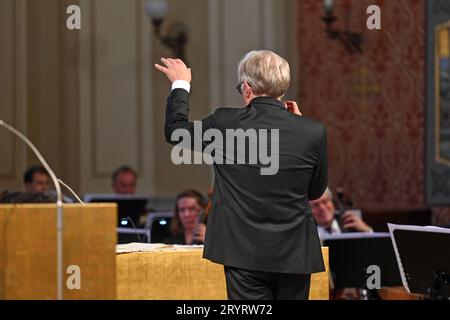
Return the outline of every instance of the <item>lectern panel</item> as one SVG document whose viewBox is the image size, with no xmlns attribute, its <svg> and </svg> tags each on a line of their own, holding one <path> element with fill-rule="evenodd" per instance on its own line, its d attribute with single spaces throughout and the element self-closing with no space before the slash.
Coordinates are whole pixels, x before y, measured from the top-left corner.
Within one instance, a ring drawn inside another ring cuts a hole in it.
<svg viewBox="0 0 450 320">
<path fill-rule="evenodd" d="M 0 205 L 0 299 L 57 299 L 57 243 L 56 220 L 56 205 Z M 63 257 L 64 265 L 64 299 L 116 299 L 116 260 L 115 247 L 117 240 L 116 226 L 117 222 L 117 210 L 115 204 L 83 205 L 64 205 Z"/>
</svg>

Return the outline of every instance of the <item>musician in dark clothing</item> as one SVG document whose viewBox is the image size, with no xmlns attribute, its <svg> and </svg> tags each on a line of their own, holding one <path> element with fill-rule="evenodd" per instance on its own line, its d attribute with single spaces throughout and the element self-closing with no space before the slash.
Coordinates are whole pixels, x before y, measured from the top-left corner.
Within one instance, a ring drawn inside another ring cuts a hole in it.
<svg viewBox="0 0 450 320">
<path fill-rule="evenodd" d="M 190 245 L 195 244 L 204 244 L 206 227 L 204 214 L 203 214 L 207 204 L 203 195 L 199 192 L 195 190 L 187 190 L 177 195 L 175 203 L 175 215 L 171 222 L 170 230 L 172 235 L 161 242 L 168 244 Z"/>
</svg>

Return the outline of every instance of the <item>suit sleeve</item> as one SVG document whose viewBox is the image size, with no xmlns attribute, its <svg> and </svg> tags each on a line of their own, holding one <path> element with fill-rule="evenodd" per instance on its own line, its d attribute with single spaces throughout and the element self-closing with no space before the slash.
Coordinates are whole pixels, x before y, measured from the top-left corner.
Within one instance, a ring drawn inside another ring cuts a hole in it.
<svg viewBox="0 0 450 320">
<path fill-rule="evenodd" d="M 189 93 L 183 89 L 173 89 L 167 100 L 165 123 L 165 137 L 167 142 L 173 145 L 179 144 L 179 138 L 177 132 L 179 133 L 183 131 L 188 132 L 191 138 L 190 142 L 190 146 L 183 146 L 187 148 L 192 148 L 197 139 L 200 144 L 201 142 L 204 149 L 205 145 L 202 141 L 202 132 L 214 127 L 214 114 L 207 117 L 200 121 L 202 125 L 200 131 L 198 125 L 200 122 L 195 127 L 193 122 L 189 122 Z"/>
<path fill-rule="evenodd" d="M 318 161 L 314 170 L 310 184 L 308 194 L 308 199 L 313 200 L 317 199 L 321 197 L 325 191 L 328 183 L 328 167 L 327 144 L 327 129 L 323 126 L 322 134 L 319 140 L 318 153 Z"/>
</svg>

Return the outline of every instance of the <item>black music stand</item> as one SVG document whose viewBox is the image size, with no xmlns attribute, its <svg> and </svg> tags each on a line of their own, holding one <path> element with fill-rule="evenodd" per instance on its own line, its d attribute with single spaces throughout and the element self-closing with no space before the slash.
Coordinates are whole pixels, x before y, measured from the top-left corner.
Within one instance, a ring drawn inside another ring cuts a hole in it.
<svg viewBox="0 0 450 320">
<path fill-rule="evenodd" d="M 143 195 L 128 195 L 106 194 L 89 194 L 84 197 L 85 202 L 94 203 L 116 203 L 118 207 L 118 224 L 117 228 L 118 236 L 118 243 L 120 244 L 134 242 L 149 242 L 149 231 L 140 226 L 140 222 L 141 216 L 145 215 L 146 211 L 146 208 L 149 198 Z"/>
<path fill-rule="evenodd" d="M 135 228 L 139 226 L 140 222 L 140 217 L 146 213 L 146 206 L 148 202 L 148 197 L 141 195 L 128 195 L 106 194 L 89 194 L 84 197 L 84 202 L 95 203 L 116 203 L 118 207 L 118 227 L 123 228 Z"/>
<path fill-rule="evenodd" d="M 398 286 L 402 283 L 389 233 L 345 233 L 340 235 L 328 236 L 323 239 L 324 246 L 329 247 L 329 259 L 331 275 L 335 289 L 354 288 L 367 289 L 367 279 L 373 274 L 367 271 L 370 266 L 379 266 L 381 274 L 381 287 L 385 287 Z"/>
<path fill-rule="evenodd" d="M 430 227 L 404 226 L 389 224 L 389 229 L 404 287 L 409 293 L 425 295 L 425 299 L 436 300 L 446 300 L 450 299 L 450 256 L 449 252 L 450 244 L 450 229 Z"/>
</svg>

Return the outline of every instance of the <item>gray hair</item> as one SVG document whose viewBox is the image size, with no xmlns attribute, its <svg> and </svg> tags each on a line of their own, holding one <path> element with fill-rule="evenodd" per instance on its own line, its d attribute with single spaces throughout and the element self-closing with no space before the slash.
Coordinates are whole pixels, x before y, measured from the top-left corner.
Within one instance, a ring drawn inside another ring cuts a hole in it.
<svg viewBox="0 0 450 320">
<path fill-rule="evenodd" d="M 333 198 L 333 194 L 330 188 L 329 189 L 328 185 L 324 193 L 325 194 L 329 197 L 329 200 L 332 200 Z"/>
<path fill-rule="evenodd" d="M 283 58 L 271 51 L 265 50 L 261 50 L 257 51 L 252 51 L 246 54 L 239 64 L 238 69 L 238 74 L 239 82 L 247 81 L 255 95 L 265 95 L 277 98 L 283 97 L 286 93 L 289 87 L 290 81 L 290 68 L 288 62 Z"/>
</svg>

